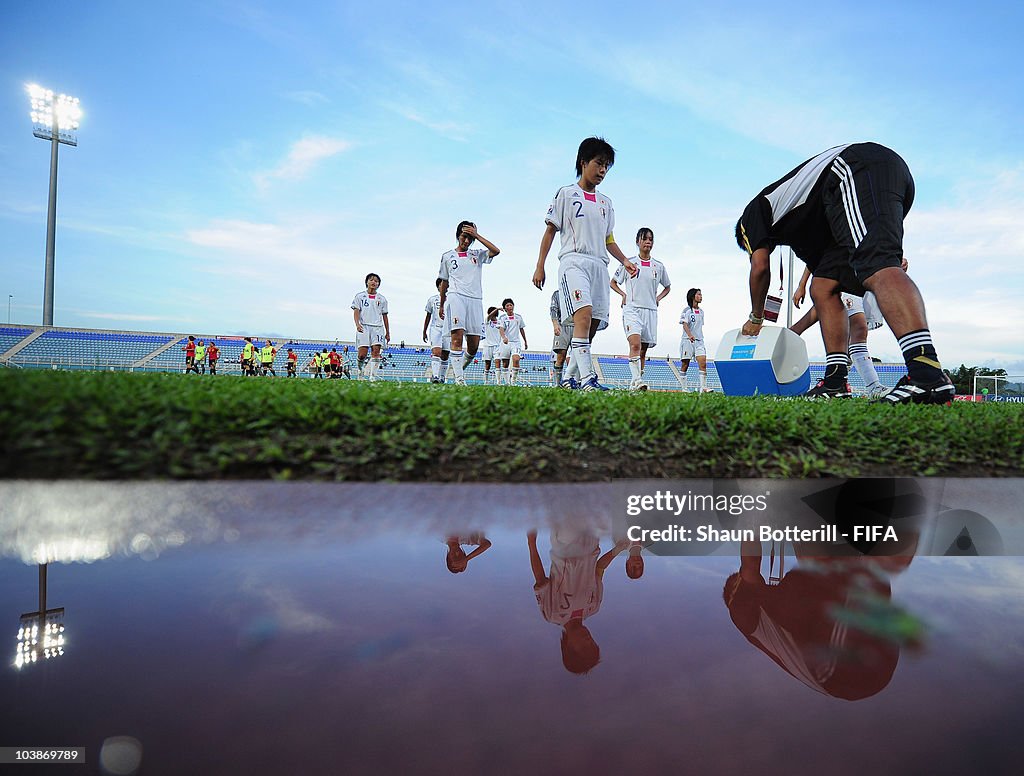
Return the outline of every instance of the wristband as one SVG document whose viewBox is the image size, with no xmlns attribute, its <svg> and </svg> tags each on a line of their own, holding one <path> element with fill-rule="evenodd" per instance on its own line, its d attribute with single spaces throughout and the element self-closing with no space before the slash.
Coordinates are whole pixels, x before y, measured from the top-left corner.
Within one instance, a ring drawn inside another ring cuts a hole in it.
<svg viewBox="0 0 1024 776">
<path fill-rule="evenodd" d="M 764 323 L 764 318 L 756 316 L 752 311 L 748 317 L 749 322 L 756 325 L 760 325 Z"/>
</svg>

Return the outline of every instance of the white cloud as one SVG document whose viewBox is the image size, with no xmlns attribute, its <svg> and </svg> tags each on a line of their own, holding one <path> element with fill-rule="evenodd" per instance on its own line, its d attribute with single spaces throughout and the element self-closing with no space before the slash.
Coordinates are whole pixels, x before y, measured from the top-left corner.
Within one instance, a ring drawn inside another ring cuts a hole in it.
<svg viewBox="0 0 1024 776">
<path fill-rule="evenodd" d="M 254 176 L 258 184 L 265 185 L 272 179 L 296 180 L 306 177 L 317 164 L 352 148 L 353 144 L 345 139 L 316 135 L 310 135 L 304 137 L 292 145 L 285 159 L 276 167 L 269 171 L 258 173 Z"/>
</svg>

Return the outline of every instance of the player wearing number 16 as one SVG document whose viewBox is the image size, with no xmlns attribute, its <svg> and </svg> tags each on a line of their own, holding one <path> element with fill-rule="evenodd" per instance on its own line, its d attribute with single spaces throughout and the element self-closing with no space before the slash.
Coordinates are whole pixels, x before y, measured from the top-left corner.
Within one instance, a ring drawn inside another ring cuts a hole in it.
<svg viewBox="0 0 1024 776">
<path fill-rule="evenodd" d="M 613 233 L 614 213 L 611 200 L 597 189 L 614 162 L 615 149 L 602 138 L 592 137 L 584 140 L 579 147 L 576 162 L 577 182 L 558 190 L 545 218 L 546 228 L 542 238 L 533 283 L 538 289 L 542 288 L 546 279 L 544 266 L 556 233 L 561 233 L 561 248 L 559 254 L 558 286 L 561 296 L 563 314 L 573 318 L 574 334 L 571 344 L 571 363 L 563 382 L 570 385 L 574 372 L 579 371 L 581 390 L 608 390 L 599 384 L 592 363 L 590 349 L 594 334 L 609 322 L 609 254 L 621 263 L 631 277 L 636 275 L 637 269 L 616 244 Z"/>
</svg>

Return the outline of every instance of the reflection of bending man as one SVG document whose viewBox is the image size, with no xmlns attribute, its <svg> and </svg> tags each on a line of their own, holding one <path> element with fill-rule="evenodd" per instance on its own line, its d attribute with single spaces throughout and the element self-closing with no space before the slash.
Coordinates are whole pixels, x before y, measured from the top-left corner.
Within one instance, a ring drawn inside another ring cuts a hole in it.
<svg viewBox="0 0 1024 776">
<path fill-rule="evenodd" d="M 535 581 L 534 590 L 541 613 L 548 622 L 562 627 L 561 648 L 563 664 L 571 673 L 586 674 L 600 662 L 600 649 L 583 621 L 600 609 L 603 596 L 603 574 L 613 558 L 629 546 L 628 541 L 618 542 L 611 550 L 600 556 L 599 538 L 588 529 L 560 524 L 551 529 L 551 563 L 547 576 L 537 546 L 537 532 L 532 530 L 528 535 L 530 558 Z"/>
<path fill-rule="evenodd" d="M 920 630 L 919 622 L 891 604 L 891 588 L 886 574 L 902 571 L 911 561 L 912 555 L 873 557 L 819 557 L 806 567 L 792 569 L 775 584 L 768 584 L 761 573 L 761 550 L 759 542 L 745 542 L 742 547 L 740 569 L 726 580 L 722 596 L 734 624 L 747 639 L 789 674 L 817 692 L 847 700 L 859 700 L 876 694 L 889 684 L 896 668 L 902 644 L 913 644 Z"/>
</svg>

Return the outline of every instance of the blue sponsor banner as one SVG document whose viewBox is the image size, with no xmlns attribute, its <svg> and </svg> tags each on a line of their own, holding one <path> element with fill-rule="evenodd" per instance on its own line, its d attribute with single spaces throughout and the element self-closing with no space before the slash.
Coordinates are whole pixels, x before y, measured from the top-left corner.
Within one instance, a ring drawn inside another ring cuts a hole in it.
<svg viewBox="0 0 1024 776">
<path fill-rule="evenodd" d="M 1024 403 L 1024 396 L 1002 395 L 994 395 L 990 394 L 985 398 L 989 401 L 1017 403 Z"/>
<path fill-rule="evenodd" d="M 753 359 L 755 349 L 756 345 L 753 344 L 749 345 L 735 345 L 732 349 L 730 359 Z"/>
</svg>

